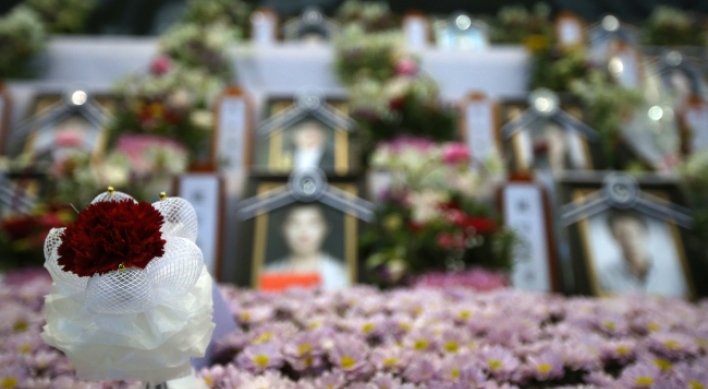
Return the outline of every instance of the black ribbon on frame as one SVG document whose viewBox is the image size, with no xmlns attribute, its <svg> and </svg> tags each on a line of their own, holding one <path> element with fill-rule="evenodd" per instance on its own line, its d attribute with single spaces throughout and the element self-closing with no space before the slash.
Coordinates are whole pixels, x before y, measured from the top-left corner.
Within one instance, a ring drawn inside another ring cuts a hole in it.
<svg viewBox="0 0 708 389">
<path fill-rule="evenodd" d="M 607 175 L 603 181 L 603 188 L 581 199 L 567 204 L 560 208 L 561 222 L 566 227 L 576 223 L 583 218 L 593 216 L 609 209 L 616 209 L 625 210 L 630 209 L 635 210 L 653 218 L 674 223 L 685 228 L 691 228 L 694 221 L 688 209 L 647 193 L 642 192 L 636 180 L 632 177 L 624 173 L 615 172 Z"/>
<path fill-rule="evenodd" d="M 367 222 L 373 222 L 375 218 L 374 205 L 367 201 L 328 184 L 325 174 L 319 169 L 313 168 L 311 169 L 297 169 L 291 174 L 287 185 L 267 192 L 242 201 L 238 213 L 239 219 L 246 220 L 275 210 L 296 202 L 303 202 L 307 203 L 318 202 L 327 205 L 344 213 L 349 214 Z"/>
</svg>

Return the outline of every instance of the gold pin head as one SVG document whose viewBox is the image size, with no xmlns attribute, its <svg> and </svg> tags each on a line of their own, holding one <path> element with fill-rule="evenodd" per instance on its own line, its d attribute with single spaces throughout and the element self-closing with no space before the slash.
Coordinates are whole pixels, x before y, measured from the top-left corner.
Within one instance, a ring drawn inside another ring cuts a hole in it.
<svg viewBox="0 0 708 389">
<path fill-rule="evenodd" d="M 108 186 L 107 191 L 109 195 L 113 195 L 115 191 L 115 190 L 112 186 Z"/>
<path fill-rule="evenodd" d="M 162 191 L 161 193 L 160 191 L 159 197 L 161 201 L 163 201 L 167 199 L 167 197 L 166 192 Z"/>
<path fill-rule="evenodd" d="M 126 268 L 124 264 L 122 263 L 121 262 L 118 266 L 118 271 L 122 272 L 126 270 Z"/>
</svg>

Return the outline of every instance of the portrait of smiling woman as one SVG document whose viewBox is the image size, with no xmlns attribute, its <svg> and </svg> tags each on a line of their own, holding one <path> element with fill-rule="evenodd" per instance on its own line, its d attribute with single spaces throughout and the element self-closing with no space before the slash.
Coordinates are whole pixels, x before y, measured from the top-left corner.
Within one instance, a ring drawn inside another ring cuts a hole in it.
<svg viewBox="0 0 708 389">
<path fill-rule="evenodd" d="M 284 221 L 280 227 L 282 236 L 282 240 L 288 251 L 285 256 L 270 263 L 266 264 L 264 273 L 300 273 L 319 274 L 322 286 L 326 289 L 335 289 L 349 286 L 349 277 L 343 260 L 334 257 L 323 248 L 330 231 L 330 226 L 323 209 L 319 205 L 311 204 L 304 205 L 297 205 L 286 210 Z"/>
</svg>

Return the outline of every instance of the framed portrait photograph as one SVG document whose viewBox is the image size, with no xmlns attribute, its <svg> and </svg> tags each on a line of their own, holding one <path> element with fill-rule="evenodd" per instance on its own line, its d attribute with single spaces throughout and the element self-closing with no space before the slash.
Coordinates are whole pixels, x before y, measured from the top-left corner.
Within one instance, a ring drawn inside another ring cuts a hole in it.
<svg viewBox="0 0 708 389">
<path fill-rule="evenodd" d="M 212 158 L 206 170 L 228 171 L 239 170 L 251 166 L 253 159 L 253 146 L 254 142 L 253 125 L 254 106 L 252 97 L 237 85 L 231 85 L 218 97 L 214 103 L 215 126 L 212 138 L 211 151 Z"/>
<path fill-rule="evenodd" d="M 524 290 L 542 292 L 560 292 L 562 288 L 554 238 L 553 220 L 546 191 L 542 186 L 526 178 L 512 176 L 507 184 L 500 190 L 498 199 L 505 226 L 515 231 L 521 242 L 517 247 L 514 254 L 514 267 L 511 276 L 512 285 L 516 288 Z"/>
<path fill-rule="evenodd" d="M 328 174 L 341 176 L 355 173 L 359 160 L 355 142 L 351 142 L 353 122 L 347 115 L 347 104 L 345 100 L 337 99 L 329 99 L 316 110 L 304 109 L 292 98 L 273 98 L 268 101 L 264 110 L 266 119 L 257 130 L 256 151 L 254 170 L 277 175 L 286 175 L 297 169 L 318 168 Z"/>
<path fill-rule="evenodd" d="M 682 132 L 683 145 L 683 149 L 689 153 L 706 150 L 708 147 L 708 100 L 697 97 L 691 97 L 683 110 L 678 112 L 679 127 Z"/>
<path fill-rule="evenodd" d="M 405 36 L 407 45 L 410 49 L 417 50 L 425 48 L 429 46 L 430 38 L 430 23 L 427 17 L 422 12 L 407 12 L 402 21 L 402 26 Z"/>
<path fill-rule="evenodd" d="M 198 223 L 198 231 L 196 244 L 202 251 L 205 263 L 211 275 L 216 279 L 220 279 L 224 224 L 226 211 L 225 206 L 225 188 L 223 178 L 216 173 L 188 173 L 175 178 L 173 193 L 189 202 L 194 208 Z"/>
<path fill-rule="evenodd" d="M 244 270 L 250 268 L 250 286 L 264 290 L 281 290 L 291 287 L 320 287 L 326 289 L 341 289 L 355 284 L 358 278 L 358 237 L 362 224 L 357 217 L 316 201 L 310 202 L 295 201 L 264 213 L 257 214 L 254 218 L 242 222 L 240 245 L 244 248 L 240 251 L 243 257 L 238 259 Z M 262 200 L 268 200 L 268 192 L 283 187 L 287 183 L 281 180 L 252 180 L 251 187 Z M 360 184 L 350 182 L 330 182 L 329 185 L 355 196 L 359 196 Z"/>
<path fill-rule="evenodd" d="M 568 225 L 567 229 L 575 278 L 574 292 L 599 296 L 635 294 L 691 299 L 705 294 L 706 268 L 702 260 L 697 256 L 686 228 L 676 223 L 674 219 L 661 217 L 640 207 L 611 206 L 596 212 L 578 213 L 576 222 Z M 585 177 L 565 177 L 561 182 L 563 203 L 582 206 L 596 200 L 603 186 L 601 177 L 597 175 Z M 668 179 L 648 176 L 638 181 L 639 192 L 660 206 L 670 210 L 684 203 L 678 184 Z"/>
<path fill-rule="evenodd" d="M 508 100 L 501 103 L 499 109 L 499 122 L 502 127 L 515 126 L 513 133 L 510 137 L 503 139 L 503 153 L 508 165 L 508 169 L 513 172 L 545 172 L 555 174 L 568 170 L 588 170 L 596 168 L 595 148 L 590 141 L 581 131 L 577 131 L 570 125 L 543 117 L 528 124 L 524 119 L 530 107 L 528 101 L 522 100 Z M 580 103 L 569 98 L 565 99 L 561 98 L 559 105 L 559 110 L 571 117 L 573 121 L 582 123 L 584 119 L 584 112 Z"/>
<path fill-rule="evenodd" d="M 35 155 L 36 160 L 52 159 L 67 149 L 82 149 L 95 156 L 101 155 L 106 147 L 107 135 L 104 128 L 108 121 L 115 106 L 115 98 L 110 95 L 102 95 L 90 96 L 84 91 L 78 90 L 65 95 L 54 93 L 40 94 L 35 99 L 29 119 L 11 133 L 10 146 L 22 145 L 18 151 Z"/>
<path fill-rule="evenodd" d="M 256 46 L 269 46 L 274 44 L 278 40 L 279 20 L 277 13 L 270 8 L 262 7 L 255 10 L 250 16 L 251 42 Z"/>
<path fill-rule="evenodd" d="M 558 14 L 555 23 L 555 31 L 558 42 L 561 46 L 568 47 L 581 47 L 585 45 L 586 41 L 586 26 L 582 19 L 572 12 L 563 11 Z"/>
<path fill-rule="evenodd" d="M 501 141 L 498 130 L 498 106 L 496 102 L 481 92 L 472 92 L 462 102 L 460 106 L 460 127 L 461 137 L 467 145 L 471 156 L 478 161 L 484 161 L 496 154 L 501 155 Z"/>
<path fill-rule="evenodd" d="M 12 100 L 9 89 L 0 82 L 0 156 L 7 154 L 7 144 L 9 135 L 12 110 Z"/>
<path fill-rule="evenodd" d="M 637 46 L 621 41 L 613 41 L 608 44 L 607 61 L 606 66 L 613 78 L 621 85 L 629 88 L 638 87 L 644 83 L 645 77 L 645 68 L 643 54 Z"/>
</svg>

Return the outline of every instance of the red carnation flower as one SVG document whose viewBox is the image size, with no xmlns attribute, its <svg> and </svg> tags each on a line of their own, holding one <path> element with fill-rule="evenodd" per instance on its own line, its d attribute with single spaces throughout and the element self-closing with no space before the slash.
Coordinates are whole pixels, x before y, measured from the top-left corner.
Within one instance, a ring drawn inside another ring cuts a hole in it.
<svg viewBox="0 0 708 389">
<path fill-rule="evenodd" d="M 66 228 L 61 238 L 62 242 L 58 248 L 58 264 L 65 270 L 81 276 L 101 275 L 118 269 L 119 265 L 144 269 L 153 258 L 164 256 L 166 242 L 162 237 L 160 229 L 164 222 L 162 214 L 146 201 L 137 203 L 127 199 L 122 201 L 108 201 L 91 204 L 80 214 L 74 224 Z"/>
<path fill-rule="evenodd" d="M 481 235 L 492 233 L 497 229 L 497 225 L 492 219 L 484 217 L 470 217 L 466 220 L 465 225 L 467 228 L 471 228 L 475 230 L 477 234 L 483 234 Z"/>
</svg>

